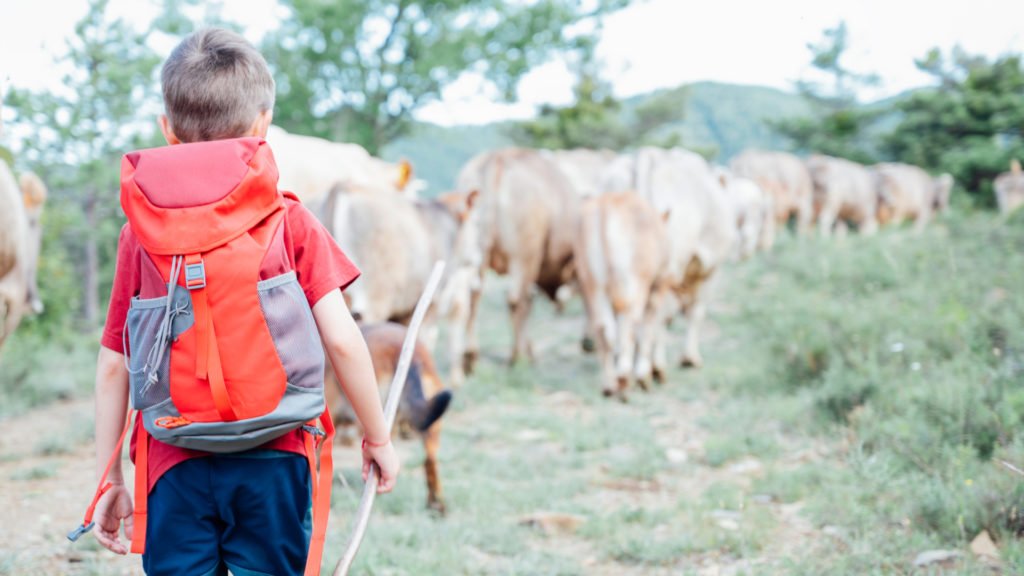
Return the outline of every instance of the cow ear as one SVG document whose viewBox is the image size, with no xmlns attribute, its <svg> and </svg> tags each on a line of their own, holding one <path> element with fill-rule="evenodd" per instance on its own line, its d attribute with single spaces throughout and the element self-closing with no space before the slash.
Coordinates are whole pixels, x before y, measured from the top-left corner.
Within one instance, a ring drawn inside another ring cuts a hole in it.
<svg viewBox="0 0 1024 576">
<path fill-rule="evenodd" d="M 399 164 L 399 177 L 396 183 L 399 190 L 404 190 L 404 189 L 411 179 L 413 174 L 413 169 L 410 162 L 406 159 L 402 159 Z"/>
<path fill-rule="evenodd" d="M 668 221 L 671 214 L 671 209 L 666 209 L 661 213 L 661 217 L 663 222 L 667 222 Z"/>
<path fill-rule="evenodd" d="M 476 188 L 468 193 L 465 202 L 467 212 L 474 207 L 479 195 L 479 192 Z"/>
</svg>

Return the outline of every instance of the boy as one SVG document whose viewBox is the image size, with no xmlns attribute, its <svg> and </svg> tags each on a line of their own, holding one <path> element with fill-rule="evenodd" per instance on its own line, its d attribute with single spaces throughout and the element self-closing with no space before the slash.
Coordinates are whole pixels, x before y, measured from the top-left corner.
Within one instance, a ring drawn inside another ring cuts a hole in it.
<svg viewBox="0 0 1024 576">
<path fill-rule="evenodd" d="M 310 542 L 312 468 L 306 457 L 313 429 L 299 426 L 252 450 L 219 455 L 175 446 L 149 437 L 136 420 L 131 453 L 145 453 L 148 490 L 145 539 L 144 570 L 151 576 L 170 574 L 303 574 Z M 264 138 L 272 119 L 275 85 L 264 59 L 253 46 L 235 33 L 215 28 L 195 32 L 178 45 L 163 66 L 161 79 L 166 113 L 158 121 L 169 146 L 250 137 Z M 293 269 L 328 357 L 364 429 L 363 477 L 374 462 L 380 469 L 379 493 L 392 490 L 399 466 L 383 416 L 371 360 L 364 341 L 340 293 L 360 274 L 313 215 L 294 199 L 285 199 L 282 225 L 287 256 L 281 267 Z M 102 477 L 109 460 L 113 462 L 106 477 L 113 486 L 99 499 L 95 511 L 96 537 L 103 546 L 118 554 L 128 553 L 118 534 L 122 521 L 128 538 L 141 527 L 133 526 L 133 503 L 117 459 L 110 460 L 125 422 L 129 396 L 129 369 L 125 363 L 124 329 L 132 298 L 145 293 L 142 269 L 154 261 L 140 248 L 139 231 L 126 224 L 120 235 L 115 278 L 97 365 L 95 430 L 97 471 Z M 231 180 L 226 168 L 205 158 L 168 168 L 165 176 L 146 186 L 166 186 L 171 204 L 177 196 L 194 193 L 166 183 L 180 177 L 211 186 Z M 271 186 L 276 196 L 277 172 L 272 168 L 248 176 L 258 185 Z M 222 356 L 223 365 L 254 360 L 239 354 Z M 159 238 L 185 234 L 181 228 L 156 231 Z M 138 437 L 147 441 L 148 453 L 136 448 Z M 135 501 L 135 512 L 146 509 Z M 304 341 L 318 344 L 312 335 Z M 184 274 L 190 292 L 190 275 Z M 197 308 L 195 324 L 201 323 Z"/>
</svg>

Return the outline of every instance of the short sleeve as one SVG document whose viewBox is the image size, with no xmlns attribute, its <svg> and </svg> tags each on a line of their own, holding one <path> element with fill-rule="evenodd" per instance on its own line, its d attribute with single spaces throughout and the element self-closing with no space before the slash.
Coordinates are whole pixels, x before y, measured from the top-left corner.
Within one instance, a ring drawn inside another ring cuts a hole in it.
<svg viewBox="0 0 1024 576">
<path fill-rule="evenodd" d="M 311 307 L 329 292 L 339 288 L 343 290 L 359 277 L 360 271 L 344 253 L 327 230 L 311 212 L 298 202 L 286 200 L 288 211 L 288 235 L 294 260 L 294 266 L 298 280 Z"/>
<path fill-rule="evenodd" d="M 122 227 L 118 242 L 115 273 L 104 327 L 101 339 L 101 345 L 111 350 L 124 354 L 124 332 L 126 319 L 132 298 L 140 292 L 141 280 L 139 268 L 139 245 L 127 224 Z"/>
</svg>

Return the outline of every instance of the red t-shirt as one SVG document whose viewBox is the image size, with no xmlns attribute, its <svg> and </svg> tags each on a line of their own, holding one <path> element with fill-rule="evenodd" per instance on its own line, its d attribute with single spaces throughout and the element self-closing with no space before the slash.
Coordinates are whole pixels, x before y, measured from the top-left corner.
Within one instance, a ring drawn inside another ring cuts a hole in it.
<svg viewBox="0 0 1024 576">
<path fill-rule="evenodd" d="M 325 295 L 336 289 L 343 289 L 357 279 L 360 272 L 341 250 L 328 232 L 309 210 L 294 200 L 285 198 L 286 213 L 284 237 L 290 262 L 263 262 L 263 271 L 272 271 L 271 276 L 293 269 L 311 307 Z M 127 224 L 122 229 L 119 239 L 116 270 L 101 345 L 116 352 L 124 353 L 124 328 L 132 297 L 137 296 L 141 289 L 141 259 L 145 257 L 135 236 Z M 187 459 L 209 455 L 205 452 L 175 447 L 150 438 L 148 461 L 148 482 L 150 491 L 160 476 L 175 465 Z M 301 430 L 296 430 L 264 445 L 259 449 L 272 449 L 305 454 Z M 131 441 L 131 457 L 134 462 L 134 452 L 139 421 L 136 422 Z"/>
</svg>

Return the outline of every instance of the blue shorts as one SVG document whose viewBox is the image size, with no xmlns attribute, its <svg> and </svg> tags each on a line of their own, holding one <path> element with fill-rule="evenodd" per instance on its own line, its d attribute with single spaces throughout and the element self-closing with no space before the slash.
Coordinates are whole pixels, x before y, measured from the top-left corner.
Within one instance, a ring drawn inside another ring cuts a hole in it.
<svg viewBox="0 0 1024 576">
<path fill-rule="evenodd" d="M 142 560 L 145 573 L 150 576 L 179 575 L 214 576 L 226 575 L 229 569 L 234 576 L 302 575 L 305 567 L 311 531 L 311 488 L 308 461 L 301 455 L 279 451 L 262 450 L 233 455 L 215 455 L 190 459 L 176 465 L 160 477 L 149 495 L 146 547 Z"/>
</svg>

